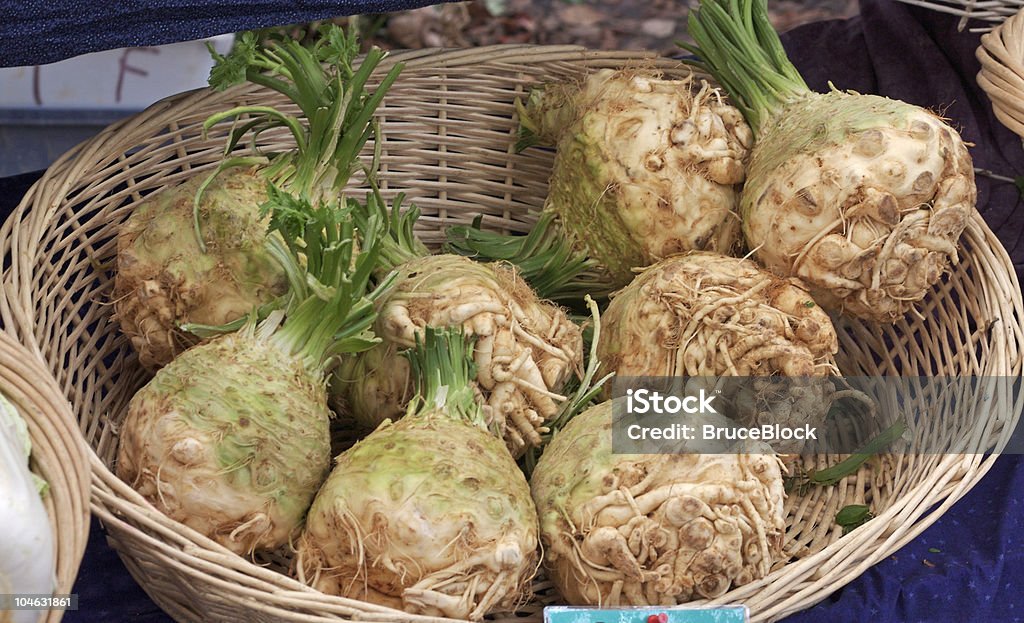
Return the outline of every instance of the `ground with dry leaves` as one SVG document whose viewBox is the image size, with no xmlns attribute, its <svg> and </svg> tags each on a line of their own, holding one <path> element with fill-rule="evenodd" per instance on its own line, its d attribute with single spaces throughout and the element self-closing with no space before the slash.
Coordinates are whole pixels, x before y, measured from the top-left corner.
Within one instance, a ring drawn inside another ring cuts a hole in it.
<svg viewBox="0 0 1024 623">
<path fill-rule="evenodd" d="M 474 0 L 425 7 L 421 9 L 388 14 L 358 16 L 365 42 L 385 48 L 464 47 L 506 43 L 573 44 L 602 49 L 649 49 L 665 54 L 679 54 L 676 41 L 687 40 L 686 19 L 691 3 L 697 1 L 667 0 Z M 848 17 L 857 14 L 857 0 L 768 0 L 772 21 L 777 29 L 784 31 L 801 24 L 826 19 Z"/>
</svg>

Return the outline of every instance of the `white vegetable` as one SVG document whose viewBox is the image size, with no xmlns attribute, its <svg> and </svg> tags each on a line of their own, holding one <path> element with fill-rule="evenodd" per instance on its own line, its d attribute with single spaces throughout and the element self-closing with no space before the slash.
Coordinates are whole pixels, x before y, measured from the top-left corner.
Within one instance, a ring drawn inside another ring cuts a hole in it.
<svg viewBox="0 0 1024 623">
<path fill-rule="evenodd" d="M 565 235 L 574 247 L 602 263 L 618 288 L 632 281 L 634 267 L 644 267 L 676 253 L 698 250 L 732 254 L 739 240 L 738 196 L 753 135 L 738 109 L 726 103 L 718 90 L 692 76 L 679 80 L 662 79 L 659 73 L 634 67 L 621 70 L 604 69 L 592 74 L 584 81 L 549 85 L 532 92 L 527 103 L 518 110 L 527 142 L 553 145 L 556 149 L 545 212 L 557 214 Z"/>
<path fill-rule="evenodd" d="M 763 266 L 781 277 L 799 277 L 822 308 L 877 322 L 894 323 L 924 298 L 958 258 L 958 241 L 976 208 L 977 192 L 971 155 L 957 131 L 934 113 L 906 102 L 831 88 L 829 93 L 813 93 L 787 56 L 769 18 L 765 0 L 701 0 L 698 9 L 689 13 L 689 32 L 699 47 L 686 46 L 728 92 L 734 105 L 742 110 L 756 138 L 748 160 L 739 210 L 746 244 Z"/>
<path fill-rule="evenodd" d="M 26 424 L 12 404 L 0 394 L 0 526 L 5 527 L 0 533 L 0 594 L 52 594 L 56 587 L 55 560 L 55 547 L 49 519 L 40 496 L 36 478 L 27 468 L 31 445 Z M 33 610 L 0 610 L 0 623 L 36 623 L 45 613 Z"/>
</svg>

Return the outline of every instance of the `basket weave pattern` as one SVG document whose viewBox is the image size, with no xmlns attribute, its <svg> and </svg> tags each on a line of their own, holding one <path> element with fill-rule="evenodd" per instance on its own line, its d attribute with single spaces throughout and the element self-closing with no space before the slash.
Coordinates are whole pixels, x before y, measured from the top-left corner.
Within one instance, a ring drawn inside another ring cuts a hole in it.
<svg viewBox="0 0 1024 623">
<path fill-rule="evenodd" d="M 43 500 L 45 509 L 50 520 L 55 544 L 57 584 L 54 593 L 67 595 L 71 593 L 86 546 L 90 527 L 89 497 L 90 469 L 87 448 L 79 432 L 69 403 L 42 362 L 5 332 L 0 331 L 0 393 L 10 401 L 26 421 L 32 445 L 31 469 L 47 482 L 48 488 Z M 58 623 L 63 617 L 63 610 L 52 610 L 46 613 L 45 623 Z"/>
<path fill-rule="evenodd" d="M 1024 139 L 1024 12 L 1018 12 L 988 33 L 981 37 L 981 44 L 976 51 L 976 55 L 981 65 L 981 69 L 977 76 L 977 82 L 988 95 L 992 103 L 994 113 L 999 121 Z"/>
<path fill-rule="evenodd" d="M 958 28 L 962 31 L 967 25 L 970 20 L 977 20 L 976 25 L 969 28 L 969 32 L 986 32 L 992 29 L 1024 7 L 1024 0 L 899 0 L 904 3 L 960 17 Z"/>
<path fill-rule="evenodd" d="M 335 621 L 343 618 L 376 621 L 438 621 L 352 600 L 325 596 L 285 576 L 287 554 L 251 563 L 163 515 L 112 474 L 118 427 L 133 393 L 148 379 L 110 315 L 116 228 L 146 194 L 216 166 L 228 127 L 217 127 L 204 139 L 199 128 L 207 115 L 231 105 L 278 100 L 249 85 L 218 94 L 203 90 L 164 100 L 132 119 L 116 124 L 55 163 L 0 231 L 0 245 L 10 266 L 2 284 L 8 300 L 0 302 L 3 320 L 21 341 L 44 357 L 73 406 L 92 454 L 92 507 L 133 575 L 161 607 L 179 621 Z M 403 191 L 423 212 L 417 231 L 431 247 L 443 240 L 443 227 L 484 214 L 484 227 L 507 231 L 528 231 L 544 202 L 553 154 L 536 148 L 516 155 L 515 99 L 543 80 L 578 76 L 591 69 L 638 63 L 657 66 L 671 76 L 690 72 L 676 61 L 633 52 L 587 52 L 575 47 L 498 46 L 454 51 L 417 51 L 392 55 L 384 64 L 402 60 L 407 67 L 378 112 L 383 131 L 380 182 L 386 198 Z M 731 591 L 714 602 L 748 604 L 756 621 L 774 620 L 819 601 L 919 534 L 977 482 L 995 460 L 975 454 L 933 454 L 907 457 L 883 456 L 838 485 L 788 497 L 788 553 L 795 558 L 763 579 Z M 1024 308 L 1010 259 L 978 216 L 964 232 L 961 260 L 920 311 L 893 326 L 881 328 L 848 320 L 840 322 L 840 367 L 846 375 L 1020 375 Z M 832 518 L 847 504 L 870 504 L 877 517 L 844 538 Z M 542 605 L 558 601 L 543 577 L 536 582 L 537 599 L 510 621 L 537 619 Z M 1004 442 L 1009 427 L 994 424 L 984 430 L 992 445 Z M 260 145 L 286 147 L 287 136 L 263 135 Z M 806 458 L 806 468 L 833 464 L 837 457 Z M 912 434 L 943 437 L 951 432 L 924 427 Z"/>
</svg>

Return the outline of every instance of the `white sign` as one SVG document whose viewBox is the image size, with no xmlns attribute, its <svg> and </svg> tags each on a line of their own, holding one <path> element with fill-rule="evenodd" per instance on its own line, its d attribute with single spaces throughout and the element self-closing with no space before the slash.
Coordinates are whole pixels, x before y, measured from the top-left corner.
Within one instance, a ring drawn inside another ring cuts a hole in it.
<svg viewBox="0 0 1024 623">
<path fill-rule="evenodd" d="M 110 109 L 138 110 L 170 95 L 205 86 L 213 61 L 206 45 L 209 41 L 219 53 L 226 54 L 231 48 L 235 35 L 228 34 L 212 38 L 153 47 L 137 47 L 91 53 L 51 64 L 29 67 L 0 68 L 0 109 L 44 110 L 53 109 Z"/>
</svg>

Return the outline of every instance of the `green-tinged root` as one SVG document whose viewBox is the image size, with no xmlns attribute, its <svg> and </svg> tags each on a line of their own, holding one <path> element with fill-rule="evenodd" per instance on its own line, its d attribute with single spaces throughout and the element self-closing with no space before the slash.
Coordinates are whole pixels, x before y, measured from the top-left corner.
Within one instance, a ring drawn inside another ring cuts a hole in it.
<svg viewBox="0 0 1024 623">
<path fill-rule="evenodd" d="M 199 212 L 205 253 L 193 233 L 193 204 L 197 189 L 207 176 L 199 176 L 183 184 L 158 193 L 140 204 L 119 230 L 117 267 L 113 296 L 115 315 L 123 332 L 129 337 L 142 365 L 151 371 L 165 365 L 181 352 L 199 341 L 198 337 L 181 329 L 182 324 L 223 325 L 244 317 L 255 308 L 283 295 L 287 288 L 287 280 L 283 270 L 266 249 L 264 243 L 269 220 L 260 217 L 260 204 L 267 199 L 267 180 L 255 169 L 229 169 L 218 176 L 203 194 Z"/>
<path fill-rule="evenodd" d="M 726 103 L 720 93 L 705 82 L 690 78 L 670 82 L 645 69 L 616 71 L 604 70 L 592 74 L 580 85 L 548 85 L 540 96 L 531 96 L 525 111 L 527 122 L 542 126 L 557 121 L 558 126 L 538 128 L 541 135 L 557 137 L 555 158 L 545 210 L 556 214 L 572 244 L 605 267 L 616 287 L 629 283 L 634 271 L 670 255 L 691 250 L 734 251 L 739 239 L 738 193 L 745 176 L 744 162 L 753 138 L 739 110 Z"/>
<path fill-rule="evenodd" d="M 428 411 L 383 426 L 337 458 L 336 465 L 312 505 L 302 537 L 298 540 L 296 564 L 299 579 L 324 592 L 399 608 L 416 614 L 478 620 L 489 612 L 508 611 L 529 598 L 531 580 L 537 568 L 537 518 L 526 481 L 500 440 L 467 421 Z"/>
<path fill-rule="evenodd" d="M 361 432 L 370 432 L 386 420 L 396 420 L 402 417 L 412 396 L 413 385 L 407 359 L 401 355 L 401 350 L 395 343 L 383 343 L 363 353 L 342 358 L 340 363 L 330 378 L 330 404 L 337 413 L 347 415 Z"/>
<path fill-rule="evenodd" d="M 300 359 L 254 337 L 250 330 L 219 337 L 188 350 L 158 372 L 133 398 L 121 430 L 116 473 L 163 513 L 240 554 L 282 547 L 293 537 L 330 467 L 329 414 L 322 377 L 307 370 Z"/>
</svg>

